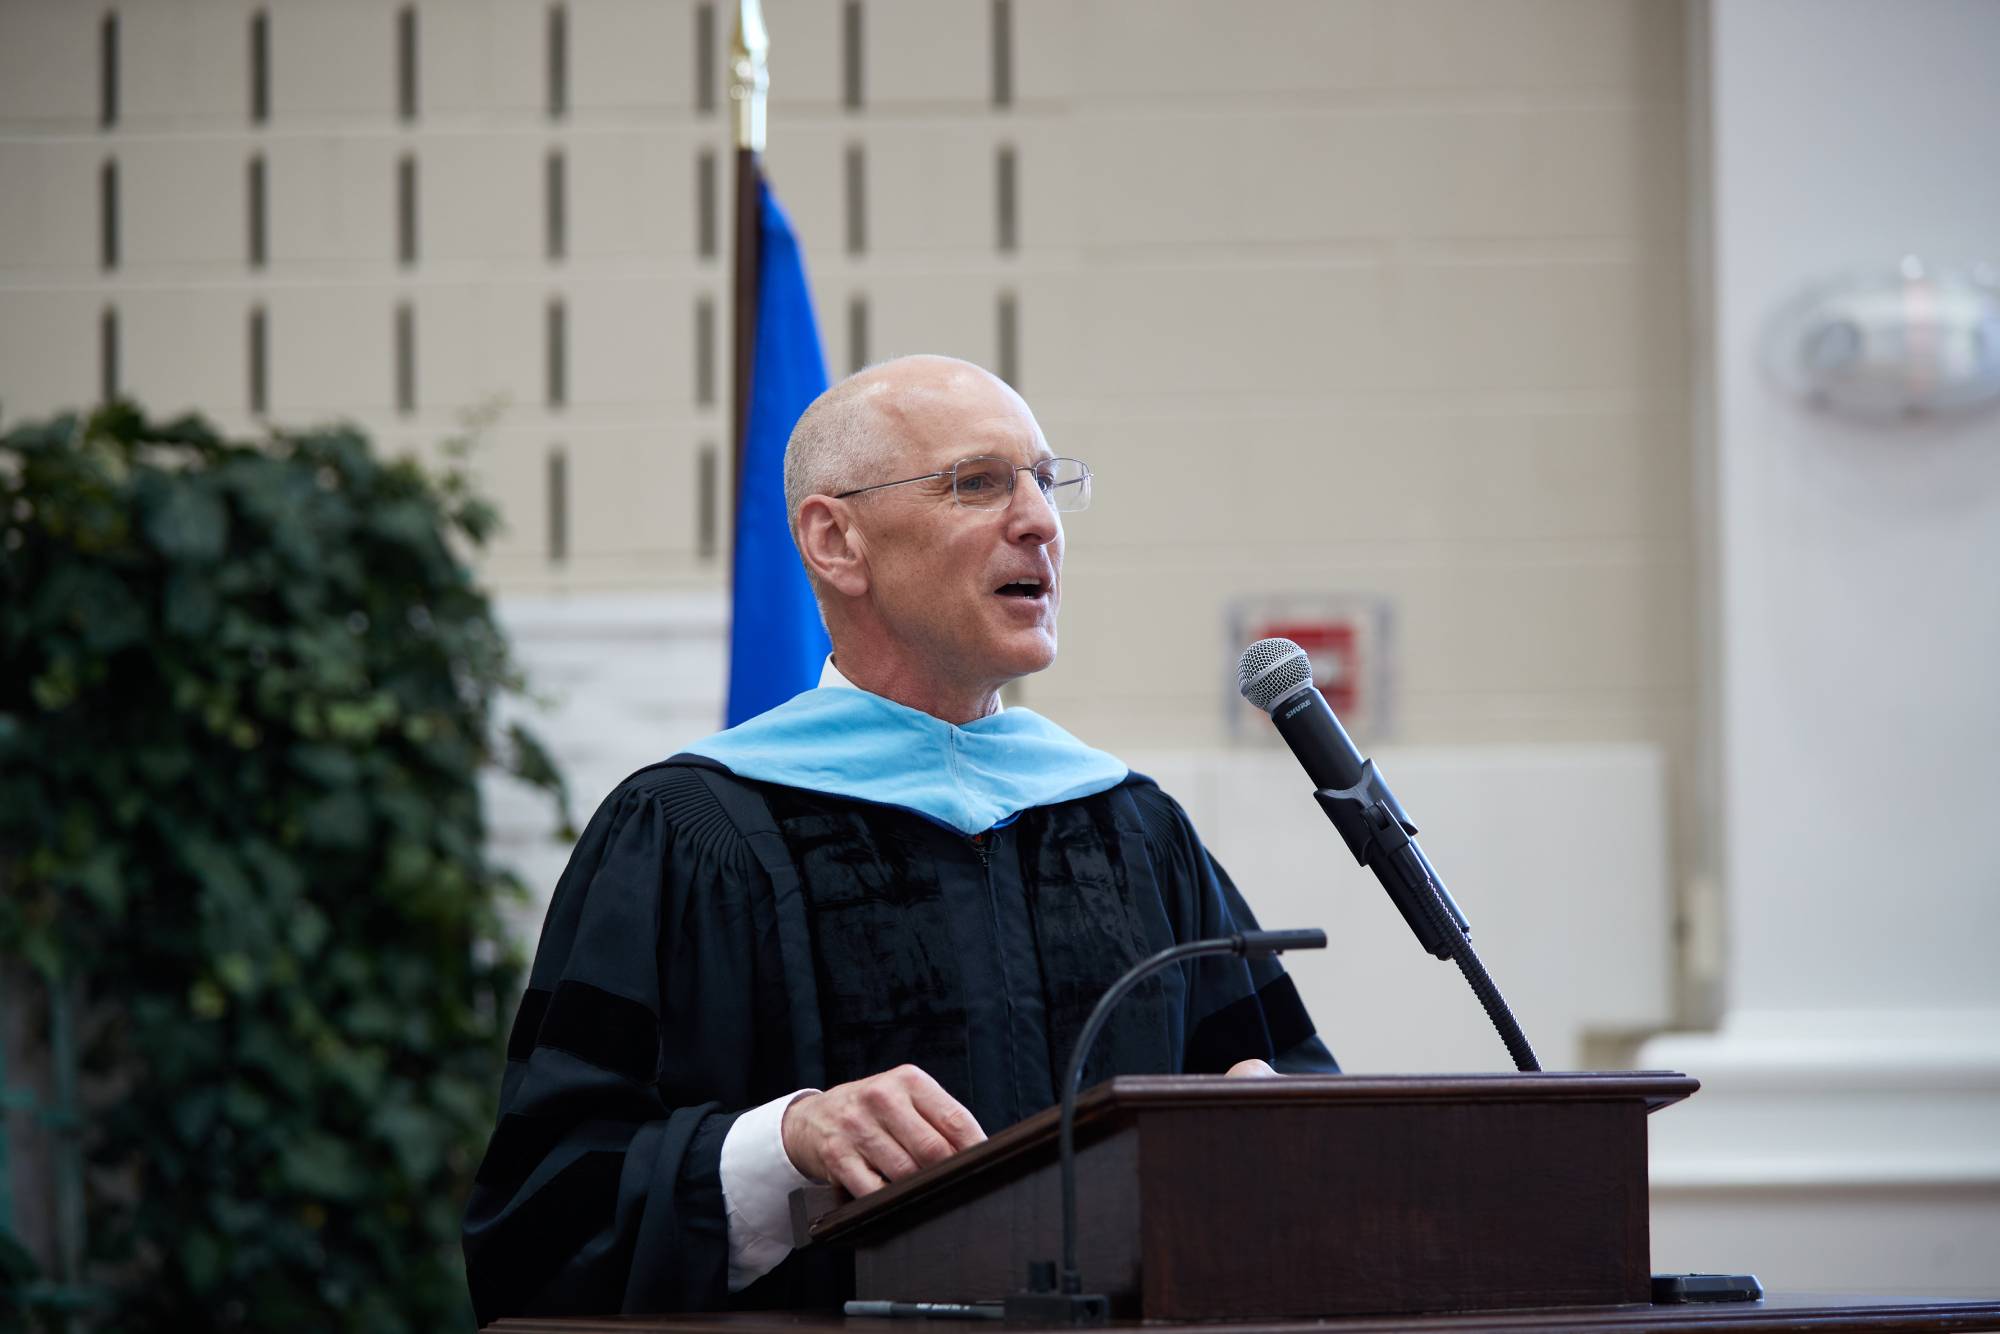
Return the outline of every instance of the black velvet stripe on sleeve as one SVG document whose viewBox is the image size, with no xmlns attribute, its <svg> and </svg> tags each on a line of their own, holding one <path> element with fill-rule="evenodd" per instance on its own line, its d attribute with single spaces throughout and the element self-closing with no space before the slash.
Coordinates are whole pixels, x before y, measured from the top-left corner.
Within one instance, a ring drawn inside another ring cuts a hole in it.
<svg viewBox="0 0 2000 1334">
<path fill-rule="evenodd" d="M 545 989 L 530 988 L 524 994 L 508 1038 L 507 1057 L 509 1061 L 526 1061 L 531 1054 L 550 1000 L 550 993 Z"/>
<path fill-rule="evenodd" d="M 644 1005 L 578 980 L 562 980 L 548 1003 L 532 1045 L 564 1051 L 599 1068 L 624 1076 L 635 1083 L 651 1084 L 659 1068 L 659 1027 L 653 1012 Z"/>
<path fill-rule="evenodd" d="M 1184 1068 L 1189 1073 L 1222 1073 L 1239 1060 L 1255 1058 L 1268 1060 L 1312 1036 L 1315 1030 L 1290 977 L 1281 973 L 1257 992 L 1227 1004 L 1198 1023 L 1189 1037 Z"/>
</svg>

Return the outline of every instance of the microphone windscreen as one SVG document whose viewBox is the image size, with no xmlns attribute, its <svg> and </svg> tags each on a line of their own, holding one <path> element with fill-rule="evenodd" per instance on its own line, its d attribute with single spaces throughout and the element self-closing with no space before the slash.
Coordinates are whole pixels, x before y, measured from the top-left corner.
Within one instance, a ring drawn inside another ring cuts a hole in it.
<svg viewBox="0 0 2000 1334">
<path fill-rule="evenodd" d="M 1238 685 L 1241 696 L 1259 709 L 1267 712 L 1302 688 L 1311 685 L 1313 678 L 1310 660 L 1305 650 L 1291 640 L 1283 638 L 1268 638 L 1257 641 L 1244 650 L 1239 660 Z"/>
</svg>

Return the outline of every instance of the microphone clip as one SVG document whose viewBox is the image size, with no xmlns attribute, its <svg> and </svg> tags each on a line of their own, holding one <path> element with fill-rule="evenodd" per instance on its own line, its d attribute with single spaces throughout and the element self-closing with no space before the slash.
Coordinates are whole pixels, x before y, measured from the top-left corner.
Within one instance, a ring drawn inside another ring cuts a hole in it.
<svg viewBox="0 0 2000 1334">
<path fill-rule="evenodd" d="M 1345 842 L 1358 864 L 1367 867 L 1376 864 L 1378 840 L 1384 843 L 1383 852 L 1398 846 L 1393 835 L 1400 834 L 1403 845 L 1418 832 L 1391 804 L 1393 800 L 1379 778 L 1373 760 L 1363 760 L 1357 783 L 1345 789 L 1322 788 L 1314 792 L 1315 798 Z"/>
<path fill-rule="evenodd" d="M 1363 760 L 1357 783 L 1345 789 L 1315 789 L 1315 798 L 1359 864 L 1375 872 L 1424 950 L 1440 960 L 1453 958 L 1466 931 L 1460 915 L 1432 879 L 1412 840 L 1418 829 L 1408 820 L 1370 760 Z"/>
</svg>

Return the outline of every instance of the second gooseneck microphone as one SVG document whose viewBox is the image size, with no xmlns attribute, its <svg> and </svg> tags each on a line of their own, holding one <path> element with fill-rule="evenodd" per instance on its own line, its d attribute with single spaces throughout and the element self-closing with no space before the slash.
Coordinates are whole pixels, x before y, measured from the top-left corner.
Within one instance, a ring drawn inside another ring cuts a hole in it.
<svg viewBox="0 0 2000 1334">
<path fill-rule="evenodd" d="M 1110 1307 L 1105 1295 L 1084 1293 L 1077 1260 L 1077 1218 L 1075 1116 L 1083 1071 L 1094 1043 L 1116 1006 L 1153 972 L 1182 961 L 1215 954 L 1257 959 L 1293 950 L 1326 948 L 1327 937 L 1320 929 L 1297 930 L 1251 930 L 1179 944 L 1149 956 L 1125 972 L 1098 1001 L 1079 1034 L 1061 1085 L 1058 1143 L 1062 1206 L 1062 1263 L 1060 1271 L 1049 1261 L 1030 1262 L 1029 1288 L 1006 1298 L 1002 1314 L 1012 1324 L 1079 1326 L 1106 1324 Z"/>
</svg>

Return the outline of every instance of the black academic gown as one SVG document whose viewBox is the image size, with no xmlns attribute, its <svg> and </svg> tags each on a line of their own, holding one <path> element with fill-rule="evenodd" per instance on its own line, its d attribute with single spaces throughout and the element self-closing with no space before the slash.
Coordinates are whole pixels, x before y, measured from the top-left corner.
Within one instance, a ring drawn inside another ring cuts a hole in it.
<svg viewBox="0 0 2000 1334">
<path fill-rule="evenodd" d="M 499 1119 L 468 1205 L 464 1242 L 473 1299 L 481 1324 L 507 1314 L 681 1311 L 835 1305 L 852 1291 L 847 1257 L 802 1250 L 740 1294 L 727 1293 L 727 1233 L 718 1171 L 722 1141 L 739 1113 L 801 1087 L 828 1087 L 910 1062 L 926 1070 L 992 1133 L 1056 1102 L 1056 1082 L 1092 1005 L 1138 959 L 1175 943 L 1255 927 L 1254 918 L 1174 801 L 1138 774 L 1098 795 L 1038 808 L 973 839 L 907 810 L 739 779 L 705 758 L 682 756 L 632 775 L 604 801 L 577 845 L 554 897 L 509 1045 Z M 1116 1010 L 1085 1069 L 1084 1086 L 1119 1073 L 1213 1072 L 1258 1056 L 1289 1072 L 1337 1070 L 1277 961 L 1195 960 L 1155 975 Z"/>
</svg>

